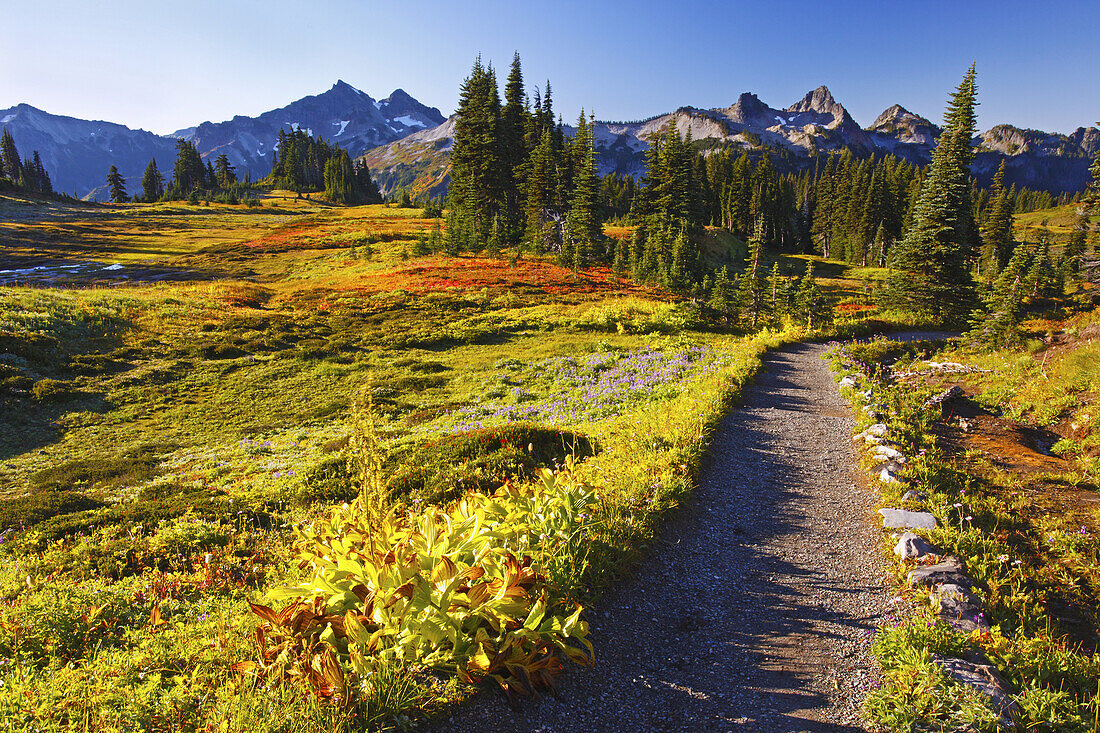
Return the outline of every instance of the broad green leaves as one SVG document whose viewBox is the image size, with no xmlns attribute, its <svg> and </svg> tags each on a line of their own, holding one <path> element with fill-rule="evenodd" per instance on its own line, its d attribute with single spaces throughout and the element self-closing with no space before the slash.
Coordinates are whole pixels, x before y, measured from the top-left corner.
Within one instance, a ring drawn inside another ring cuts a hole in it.
<svg viewBox="0 0 1100 733">
<path fill-rule="evenodd" d="M 584 532 L 595 496 L 591 488 L 564 474 L 543 471 L 534 486 L 506 486 L 491 497 L 470 493 L 448 512 L 433 508 L 403 517 L 389 516 L 377 524 L 358 502 L 335 509 L 328 520 L 299 530 L 298 551 L 302 568 L 312 568 L 311 580 L 276 594 L 291 601 L 280 611 L 254 604 L 253 610 L 263 620 L 256 632 L 262 672 L 301 679 L 319 696 L 349 702 L 359 692 L 368 689 L 379 662 L 420 665 L 454 671 L 466 682 L 492 678 L 510 695 L 530 695 L 539 687 L 551 686 L 565 659 L 590 665 L 594 654 L 580 606 L 554 596 L 544 574 L 547 562 Z"/>
</svg>

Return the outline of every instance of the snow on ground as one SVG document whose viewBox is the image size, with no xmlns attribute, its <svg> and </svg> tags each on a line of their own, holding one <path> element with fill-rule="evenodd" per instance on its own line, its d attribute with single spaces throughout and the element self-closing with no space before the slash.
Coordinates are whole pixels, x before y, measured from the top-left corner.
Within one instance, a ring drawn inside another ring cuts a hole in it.
<svg viewBox="0 0 1100 733">
<path fill-rule="evenodd" d="M 337 122 L 333 122 L 334 125 L 339 125 L 340 127 L 339 131 L 336 133 L 335 137 L 338 137 L 342 135 L 350 121 L 341 120 Z"/>
<path fill-rule="evenodd" d="M 4 124 L 8 123 L 16 117 L 15 113 L 9 114 L 0 119 L 0 124 Z"/>
<path fill-rule="evenodd" d="M 395 121 L 398 122 L 407 127 L 426 127 L 425 123 L 419 120 L 415 119 L 409 115 L 405 115 L 394 118 Z"/>
</svg>

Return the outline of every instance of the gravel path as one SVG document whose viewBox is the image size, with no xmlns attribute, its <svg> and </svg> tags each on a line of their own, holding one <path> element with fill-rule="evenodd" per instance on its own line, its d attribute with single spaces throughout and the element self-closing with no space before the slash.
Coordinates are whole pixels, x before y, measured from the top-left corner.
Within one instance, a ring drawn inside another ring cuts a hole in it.
<svg viewBox="0 0 1100 733">
<path fill-rule="evenodd" d="M 732 411 L 715 437 L 711 458 L 697 490 L 665 528 L 648 561 L 632 580 L 610 590 L 590 619 L 597 660 L 593 669 L 570 667 L 559 683 L 560 695 L 521 703 L 514 709 L 498 694 L 481 695 L 438 725 L 438 731 L 694 731 L 864 731 L 857 712 L 871 667 L 867 637 L 888 610 L 874 495 L 857 482 L 850 439 L 852 419 L 821 357 L 824 345 L 800 344 L 771 352 L 756 380 L 745 389 L 744 406 Z"/>
</svg>

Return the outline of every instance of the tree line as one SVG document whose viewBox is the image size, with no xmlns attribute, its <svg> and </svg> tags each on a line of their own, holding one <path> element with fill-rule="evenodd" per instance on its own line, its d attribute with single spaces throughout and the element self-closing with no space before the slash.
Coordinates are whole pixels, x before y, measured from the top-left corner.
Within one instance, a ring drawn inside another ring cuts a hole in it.
<svg viewBox="0 0 1100 733">
<path fill-rule="evenodd" d="M 33 151 L 32 156 L 26 159 L 21 158 L 14 139 L 6 127 L 0 135 L 0 179 L 5 179 L 9 185 L 34 193 L 49 194 L 53 193 L 53 187 L 49 176 L 43 165 L 38 150 Z"/>
<path fill-rule="evenodd" d="M 188 200 L 195 204 L 201 199 L 232 203 L 252 200 L 254 187 L 287 189 L 297 193 L 322 192 L 332 201 L 343 204 L 381 203 L 382 198 L 367 166 L 363 161 L 353 162 L 346 151 L 321 139 L 315 139 L 299 129 L 289 132 L 280 130 L 276 148 L 273 152 L 273 170 L 266 178 L 254 184 L 248 171 L 241 179 L 225 153 L 205 162 L 193 142 L 182 139 L 176 141 L 176 156 L 170 178 L 166 179 L 154 157 L 147 165 L 141 180 L 141 191 L 131 198 L 127 191 L 125 180 L 113 164 L 108 171 L 107 181 L 110 200 L 118 204 L 129 201 L 150 203 L 158 201 Z"/>
</svg>

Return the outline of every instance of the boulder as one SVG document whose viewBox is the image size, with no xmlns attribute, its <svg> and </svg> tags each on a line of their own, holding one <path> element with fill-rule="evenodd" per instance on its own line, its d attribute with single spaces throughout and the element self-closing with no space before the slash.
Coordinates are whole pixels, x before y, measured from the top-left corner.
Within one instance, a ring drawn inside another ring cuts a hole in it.
<svg viewBox="0 0 1100 733">
<path fill-rule="evenodd" d="M 875 437 L 884 438 L 888 434 L 889 430 L 887 425 L 881 423 L 877 423 L 869 426 L 864 432 L 866 435 Z"/>
<path fill-rule="evenodd" d="M 894 549 L 895 554 L 902 560 L 916 559 L 930 554 L 941 555 L 942 551 L 921 537 L 911 532 L 905 532 L 900 537 Z"/>
<path fill-rule="evenodd" d="M 894 448 L 887 446 L 879 446 L 874 449 L 874 456 L 879 462 L 892 461 L 901 464 L 907 463 L 908 459 L 902 452 Z"/>
<path fill-rule="evenodd" d="M 909 573 L 908 579 L 911 586 L 915 587 L 919 586 L 934 589 L 945 584 L 951 584 L 967 588 L 973 587 L 974 582 L 966 573 L 963 563 L 956 557 L 948 556 L 939 563 L 933 565 L 917 567 Z"/>
<path fill-rule="evenodd" d="M 883 526 L 887 529 L 935 529 L 937 525 L 936 518 L 929 512 L 914 512 L 901 509 L 886 508 L 878 511 L 883 517 Z"/>
<path fill-rule="evenodd" d="M 933 661 L 939 665 L 947 675 L 960 683 L 970 687 L 988 699 L 999 716 L 999 723 L 1003 728 L 1012 729 L 1014 725 L 1014 720 L 1019 711 L 1007 682 L 1002 678 L 996 668 L 991 665 L 979 664 L 959 659 L 944 658 L 938 655 L 933 655 Z"/>
<path fill-rule="evenodd" d="M 944 583 L 932 595 L 938 603 L 938 615 L 949 622 L 956 628 L 963 631 L 986 630 L 990 628 L 985 618 L 981 603 L 967 587 L 951 583 Z"/>
<path fill-rule="evenodd" d="M 897 464 L 893 464 L 882 467 L 879 471 L 878 476 L 879 481 L 886 484 L 893 484 L 897 483 L 902 484 L 907 483 L 905 479 L 901 477 L 895 468 L 900 468 Z"/>
<path fill-rule="evenodd" d="M 838 386 L 842 388 L 846 387 L 850 388 L 854 388 L 858 387 L 858 382 L 854 376 L 848 375 L 841 379 Z"/>
</svg>

